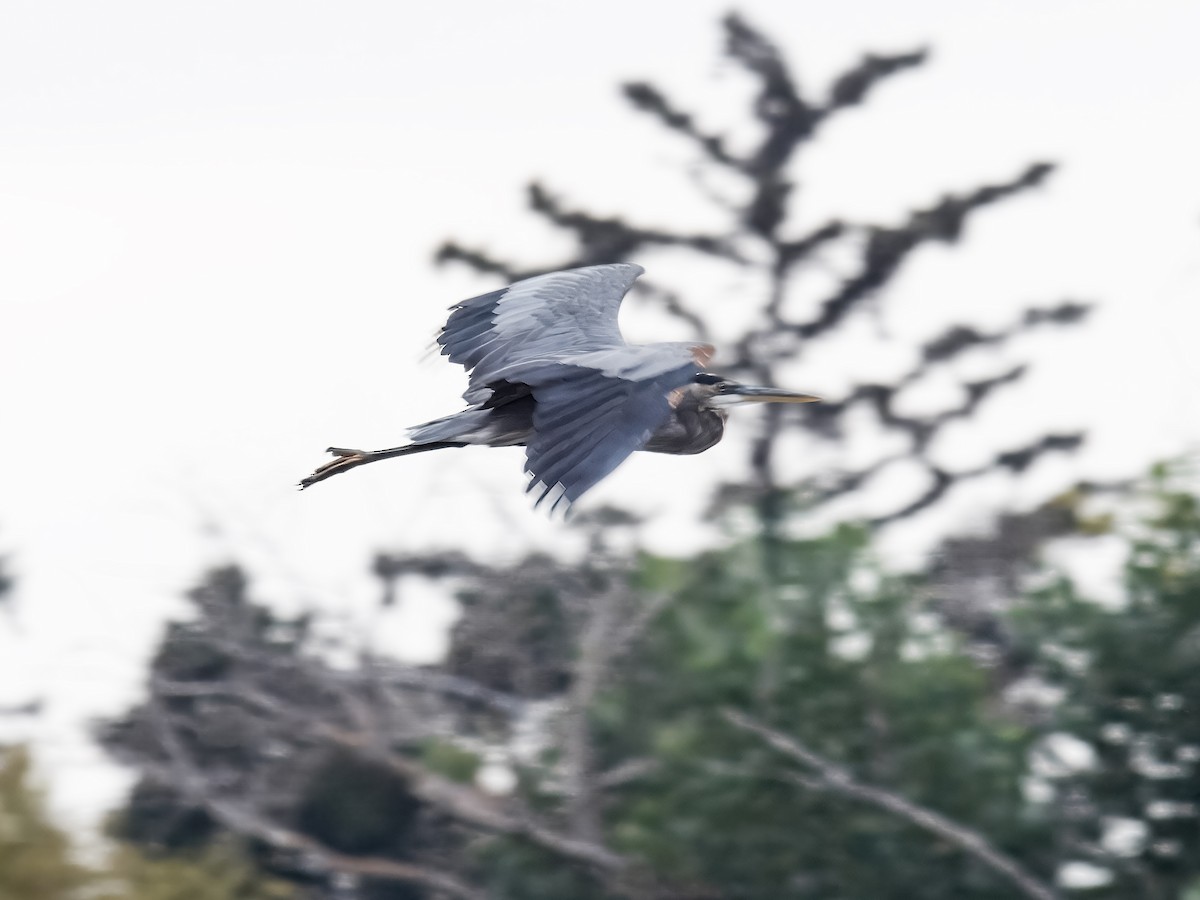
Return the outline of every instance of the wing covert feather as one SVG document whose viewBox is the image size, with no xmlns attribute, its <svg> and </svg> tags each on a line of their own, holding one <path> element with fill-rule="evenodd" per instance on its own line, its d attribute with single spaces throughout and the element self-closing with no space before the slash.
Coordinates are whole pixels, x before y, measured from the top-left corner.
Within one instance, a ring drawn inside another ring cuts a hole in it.
<svg viewBox="0 0 1200 900">
<path fill-rule="evenodd" d="M 594 266 L 540 275 L 454 305 L 447 321 L 436 339 L 444 356 L 468 369 L 470 384 L 464 397 L 471 403 L 487 398 L 487 385 L 500 379 L 499 373 L 526 363 L 625 345 L 616 320 L 622 299 L 644 269 L 631 263 Z"/>
</svg>

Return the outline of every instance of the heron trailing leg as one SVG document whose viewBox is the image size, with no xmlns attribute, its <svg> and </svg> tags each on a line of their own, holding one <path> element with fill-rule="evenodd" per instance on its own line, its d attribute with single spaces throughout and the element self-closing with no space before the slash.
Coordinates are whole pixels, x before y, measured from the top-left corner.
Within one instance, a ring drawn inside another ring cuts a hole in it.
<svg viewBox="0 0 1200 900">
<path fill-rule="evenodd" d="M 368 451 L 331 447 L 326 451 L 337 457 L 316 468 L 313 473 L 301 480 L 298 487 L 302 490 L 328 478 L 367 463 L 437 449 L 466 446 L 464 442 L 442 441 L 408 445 L 377 451 Z"/>
</svg>

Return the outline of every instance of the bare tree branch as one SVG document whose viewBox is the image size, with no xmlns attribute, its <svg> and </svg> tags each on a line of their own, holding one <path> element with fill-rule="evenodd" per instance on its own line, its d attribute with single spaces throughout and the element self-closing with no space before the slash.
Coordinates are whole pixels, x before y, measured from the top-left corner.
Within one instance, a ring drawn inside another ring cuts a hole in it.
<svg viewBox="0 0 1200 900">
<path fill-rule="evenodd" d="M 628 101 L 637 109 L 654 117 L 669 129 L 681 133 L 695 142 L 711 160 L 738 170 L 745 168 L 745 162 L 732 155 L 725 147 L 721 137 L 705 134 L 696 127 L 692 116 L 675 108 L 660 90 L 646 82 L 632 82 L 624 85 L 622 91 Z"/>
<path fill-rule="evenodd" d="M 598 787 L 604 790 L 616 788 L 644 777 L 658 770 L 661 766 L 660 761 L 650 758 L 643 757 L 639 758 L 628 759 L 616 766 L 596 776 L 596 782 Z"/>
<path fill-rule="evenodd" d="M 439 247 L 434 256 L 435 263 L 461 262 L 480 273 L 501 275 L 506 282 L 513 282 L 537 273 L 537 270 L 527 270 L 502 261 L 483 250 L 467 248 L 455 241 L 446 241 Z"/>
<path fill-rule="evenodd" d="M 933 207 L 912 213 L 906 222 L 895 228 L 877 226 L 867 229 L 867 243 L 860 271 L 844 282 L 837 292 L 821 303 L 818 315 L 809 321 L 792 326 L 799 337 L 810 339 L 839 325 L 858 303 L 872 294 L 895 274 L 911 253 L 925 242 L 953 243 L 959 238 L 970 215 L 978 209 L 1011 195 L 1040 185 L 1055 169 L 1049 163 L 1035 163 L 1011 181 L 977 189 L 963 196 L 949 195 Z"/>
<path fill-rule="evenodd" d="M 710 338 L 710 334 L 707 324 L 701 316 L 686 306 L 679 295 L 675 292 L 661 287 L 650 280 L 642 277 L 635 286 L 635 290 L 639 291 L 653 301 L 659 303 L 669 314 L 686 323 L 691 327 L 696 338 L 708 342 Z"/>
<path fill-rule="evenodd" d="M 152 725 L 166 754 L 170 777 L 164 781 L 182 792 L 187 799 L 234 833 L 262 841 L 274 849 L 301 854 L 306 865 L 327 873 L 334 872 L 362 877 L 423 885 L 464 900 L 486 900 L 488 895 L 445 873 L 430 868 L 383 858 L 342 854 L 303 834 L 264 819 L 239 803 L 222 797 L 193 763 L 171 721 L 170 714 L 153 695 L 147 706 Z"/>
<path fill-rule="evenodd" d="M 757 736 L 771 747 L 816 771 L 821 786 L 866 801 L 950 842 L 1011 882 L 1026 896 L 1038 900 L 1060 900 L 1059 894 L 1028 871 L 1015 860 L 995 847 L 983 834 L 883 788 L 866 784 L 852 776 L 848 770 L 822 757 L 793 738 L 767 726 L 738 710 L 727 707 L 721 711 L 725 719 L 737 728 Z M 801 776 L 799 782 L 810 789 L 814 784 L 811 779 Z"/>
<path fill-rule="evenodd" d="M 627 868 L 628 861 L 597 843 L 568 837 L 526 815 L 504 811 L 503 801 L 434 773 L 415 760 L 397 753 L 384 751 L 371 736 L 343 729 L 317 719 L 275 697 L 243 685 L 212 684 L 205 686 L 156 681 L 152 683 L 155 694 L 163 696 L 226 696 L 252 706 L 261 714 L 279 717 L 292 728 L 386 766 L 402 778 L 414 796 L 461 822 L 495 833 L 524 838 L 563 857 L 605 870 L 616 871 Z M 174 730 L 162 731 L 157 715 L 155 723 L 165 750 L 172 756 L 182 756 L 183 749 Z"/>
<path fill-rule="evenodd" d="M 906 69 L 921 66 L 928 58 L 928 51 L 922 49 L 910 53 L 888 56 L 867 55 L 855 66 L 836 79 L 831 88 L 824 109 L 826 115 L 836 110 L 862 103 L 870 91 L 883 79 Z"/>
<path fill-rule="evenodd" d="M 529 704 L 522 698 L 486 687 L 473 680 L 438 671 L 375 661 L 373 664 L 380 676 L 390 684 L 403 688 L 418 691 L 425 691 L 483 706 L 511 716 L 524 714 Z"/>
<path fill-rule="evenodd" d="M 922 349 L 922 359 L 925 364 L 944 362 L 973 347 L 999 344 L 1028 329 L 1043 324 L 1075 324 L 1087 317 L 1091 309 L 1091 304 L 1068 302 L 1052 307 L 1031 307 L 1024 312 L 1021 322 L 1009 328 L 990 333 L 983 333 L 970 326 L 953 325 L 936 338 L 926 343 Z"/>
<path fill-rule="evenodd" d="M 379 754 L 371 750 L 360 735 L 330 730 L 325 734 L 329 740 L 345 748 L 362 752 L 369 758 L 384 764 L 406 779 L 414 795 L 460 821 L 495 833 L 524 838 L 565 858 L 590 865 L 602 870 L 619 871 L 628 867 L 628 860 L 598 844 L 568 837 L 528 817 L 505 811 L 496 799 L 434 773 L 415 761 L 395 753 Z"/>
<path fill-rule="evenodd" d="M 775 276 L 780 280 L 798 264 L 806 260 L 819 248 L 839 238 L 845 233 L 846 227 L 842 222 L 834 220 L 812 231 L 803 237 L 795 240 L 781 242 L 778 249 L 778 255 L 775 265 Z M 768 316 L 775 317 L 779 315 L 779 302 L 772 299 L 772 303 L 765 309 Z M 784 294 L 781 289 L 778 293 L 781 300 Z"/>
<path fill-rule="evenodd" d="M 992 461 L 976 468 L 955 472 L 951 472 L 927 460 L 921 459 L 932 477 L 932 483 L 920 496 L 905 506 L 889 514 L 872 518 L 868 523 L 873 527 L 880 527 L 911 516 L 933 505 L 956 484 L 972 479 L 979 478 L 1003 469 L 1016 473 L 1023 472 L 1038 459 L 1048 453 L 1057 451 L 1062 452 L 1077 449 L 1084 441 L 1081 433 L 1047 435 L 1024 447 L 996 455 Z"/>
<path fill-rule="evenodd" d="M 644 246 L 683 246 L 718 257 L 731 258 L 737 257 L 723 238 L 710 235 L 677 233 L 630 225 L 615 217 L 604 218 L 580 211 L 567 209 L 559 198 L 535 181 L 528 187 L 529 207 L 558 226 L 574 232 L 581 246 L 578 257 L 571 265 L 585 265 L 627 258 Z"/>
<path fill-rule="evenodd" d="M 723 23 L 726 33 L 725 52 L 760 80 L 759 92 L 754 105 L 755 114 L 766 128 L 766 134 L 751 164 L 751 171 L 760 176 L 770 171 L 778 172 L 786 162 L 796 146 L 811 135 L 822 115 L 822 111 L 803 98 L 778 48 L 762 33 L 734 12 L 724 18 Z"/>
</svg>

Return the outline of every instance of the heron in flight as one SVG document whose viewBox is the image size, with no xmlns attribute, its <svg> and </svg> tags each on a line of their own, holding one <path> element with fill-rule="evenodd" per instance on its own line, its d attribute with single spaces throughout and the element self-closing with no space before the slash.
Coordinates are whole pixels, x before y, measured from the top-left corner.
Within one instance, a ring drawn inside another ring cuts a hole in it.
<svg viewBox="0 0 1200 900">
<path fill-rule="evenodd" d="M 366 463 L 432 450 L 473 445 L 526 447 L 527 492 L 537 493 L 536 506 L 548 501 L 552 511 L 564 502 L 568 508 L 636 450 L 674 454 L 697 454 L 720 441 L 730 406 L 750 402 L 810 403 L 819 397 L 768 387 L 744 385 L 705 370 L 715 348 L 691 341 L 630 346 L 622 338 L 617 322 L 620 303 L 643 269 L 634 264 L 608 264 L 538 275 L 455 305 L 437 338 L 441 354 L 468 370 L 469 385 L 463 396 L 469 405 L 464 411 L 410 428 L 406 445 L 374 451 L 328 448 L 335 457 L 300 482 L 302 489 Z"/>
</svg>

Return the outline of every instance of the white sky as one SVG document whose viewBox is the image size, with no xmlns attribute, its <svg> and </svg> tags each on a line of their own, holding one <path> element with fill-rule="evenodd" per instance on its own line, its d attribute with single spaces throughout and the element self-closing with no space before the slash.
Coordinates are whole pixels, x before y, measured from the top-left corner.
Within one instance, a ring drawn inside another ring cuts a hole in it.
<svg viewBox="0 0 1200 900">
<path fill-rule="evenodd" d="M 29 727 L 0 720 L 6 735 L 31 734 L 54 772 L 58 809 L 85 819 L 112 800 L 118 785 L 80 735 L 83 722 L 129 703 L 164 617 L 181 611 L 177 598 L 207 563 L 237 557 L 255 571 L 261 596 L 286 604 L 315 604 L 369 622 L 376 596 L 365 567 L 374 548 L 456 546 L 502 555 L 571 544 L 562 527 L 525 508 L 520 450 L 432 454 L 364 470 L 300 495 L 292 487 L 331 443 L 369 447 L 397 444 L 405 426 L 460 408 L 461 372 L 421 358 L 449 303 L 498 286 L 459 269 L 434 270 L 430 253 L 448 235 L 537 264 L 559 255 L 562 239 L 523 212 L 523 185 L 537 176 L 589 209 L 633 213 L 652 225 L 717 223 L 677 170 L 691 151 L 627 109 L 615 90 L 620 80 L 646 78 L 666 87 L 713 130 L 745 122 L 739 103 L 745 84 L 719 55 L 721 3 L 381 2 L 53 3 L 8 1 L 0 14 L 0 414 L 6 432 L 0 479 L 0 545 L 20 577 L 17 614 L 0 621 L 0 704 L 41 695 L 49 710 Z M 998 478 L 950 500 L 941 514 L 968 528 L 993 504 L 1030 502 L 1080 476 L 1125 475 L 1200 441 L 1197 293 L 1200 288 L 1200 60 L 1200 2 L 923 2 L 764 0 L 738 6 L 788 52 L 803 86 L 817 90 L 865 51 L 893 52 L 932 45 L 931 63 L 880 88 L 863 111 L 841 116 L 804 158 L 800 220 L 814 224 L 831 215 L 890 222 L 945 192 L 1010 177 L 1036 158 L 1063 164 L 1048 188 L 979 215 L 960 248 L 925 250 L 899 281 L 886 318 L 855 324 L 840 347 L 810 356 L 794 387 L 835 396 L 850 383 L 894 372 L 905 357 L 863 342 L 883 329 L 896 336 L 930 335 L 952 316 L 989 326 L 1005 325 L 1023 306 L 1078 297 L 1103 306 L 1088 329 L 1038 337 L 954 371 L 960 379 L 1029 358 L 1032 375 L 944 442 L 944 457 L 966 466 L 1053 428 L 1090 428 L 1086 453 L 1042 466 L 1021 484 Z M 644 535 L 656 548 L 681 551 L 700 538 L 693 484 L 736 471 L 742 457 L 735 439 L 696 459 L 634 458 L 591 496 L 664 513 Z M 450 611 L 434 596 L 410 596 L 394 616 L 373 622 L 386 645 L 428 656 Z M 656 262 L 707 301 L 737 295 L 736 275 L 693 271 L 666 257 Z M 626 330 L 641 340 L 662 336 L 657 320 L 631 309 Z M 926 386 L 931 404 L 954 396 L 950 381 Z M 900 474 L 882 489 L 903 496 L 914 488 Z"/>
</svg>

